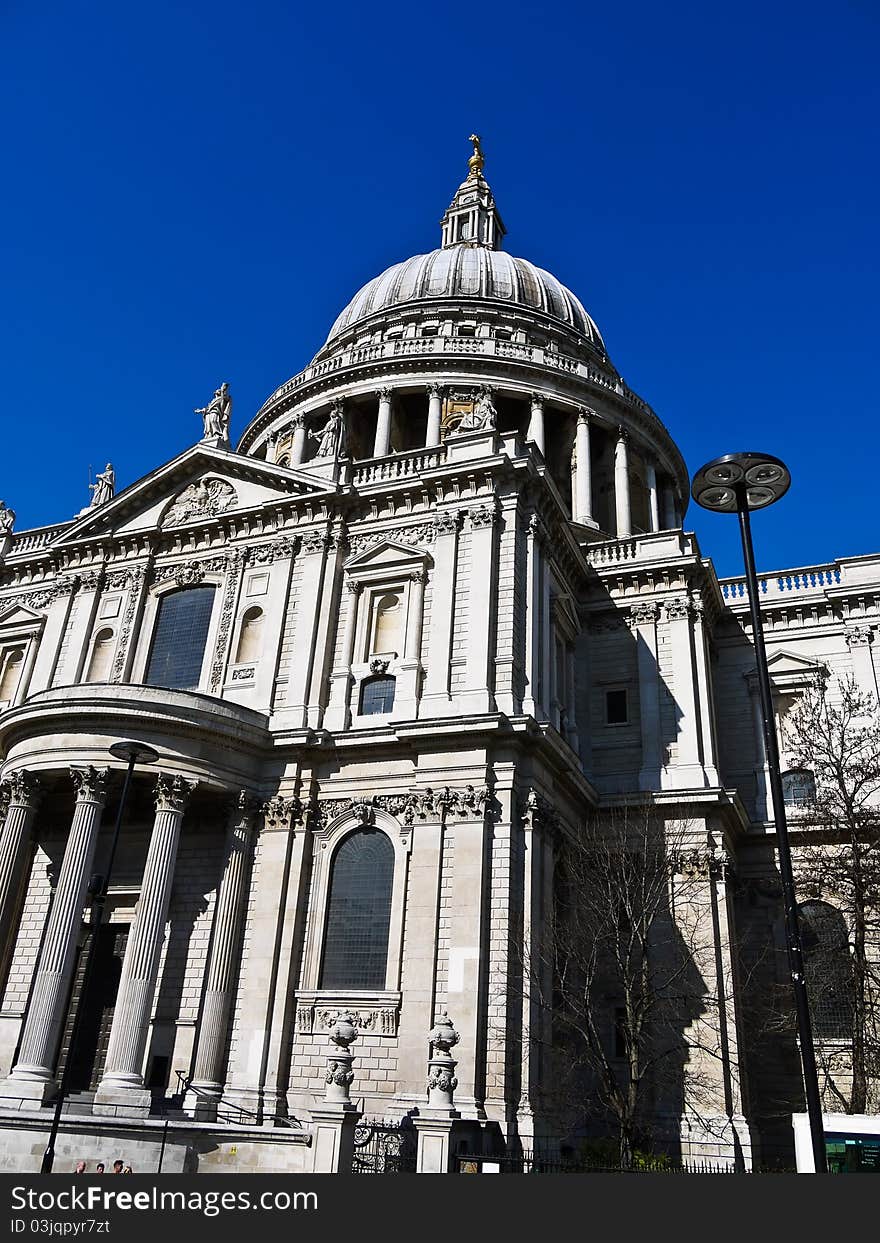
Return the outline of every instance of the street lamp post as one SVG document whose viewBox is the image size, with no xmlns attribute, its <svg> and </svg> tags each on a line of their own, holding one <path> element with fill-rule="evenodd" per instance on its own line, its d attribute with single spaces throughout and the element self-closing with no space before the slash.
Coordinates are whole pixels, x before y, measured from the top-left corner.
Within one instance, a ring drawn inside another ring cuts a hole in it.
<svg viewBox="0 0 880 1243">
<path fill-rule="evenodd" d="M 787 951 L 794 996 L 805 1094 L 810 1127 L 815 1172 L 827 1173 L 821 1101 L 805 976 L 790 846 L 782 785 L 779 750 L 774 718 L 771 687 L 758 596 L 758 589 L 749 511 L 766 508 L 784 495 L 791 484 L 790 472 L 782 461 L 768 454 L 736 453 L 723 456 L 704 465 L 695 475 L 692 487 L 693 498 L 701 507 L 715 512 L 736 513 L 739 520 L 753 633 L 763 730 L 768 767 L 783 897 Z"/>
<path fill-rule="evenodd" d="M 73 1021 L 67 1055 L 59 1086 L 48 1143 L 43 1156 L 40 1173 L 47 1174 L 52 1172 L 55 1155 L 55 1145 L 64 1103 L 68 1090 L 86 998 L 93 970 L 99 928 L 102 922 L 110 878 L 135 763 L 152 764 L 158 759 L 158 754 L 153 748 L 134 741 L 121 741 L 111 745 L 108 750 L 114 758 L 126 761 L 127 765 L 105 873 L 93 875 L 87 889 L 91 898 L 90 913 L 90 938 L 78 1001 Z"/>
</svg>

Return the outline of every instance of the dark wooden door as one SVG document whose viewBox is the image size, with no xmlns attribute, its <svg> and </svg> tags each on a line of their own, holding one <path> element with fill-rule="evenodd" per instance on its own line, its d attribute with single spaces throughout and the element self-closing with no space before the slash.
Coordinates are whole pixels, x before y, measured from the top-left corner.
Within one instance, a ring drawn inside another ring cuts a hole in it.
<svg viewBox="0 0 880 1243">
<path fill-rule="evenodd" d="M 71 994 L 71 1003 L 59 1053 L 58 1070 L 60 1075 L 69 1055 L 73 1018 L 78 1005 L 84 1006 L 74 1055 L 68 1085 L 69 1092 L 92 1091 L 97 1088 L 104 1066 L 128 932 L 127 925 L 102 924 L 99 929 L 94 961 L 88 990 L 83 998 L 83 980 L 89 947 L 90 934 L 79 957 Z"/>
</svg>

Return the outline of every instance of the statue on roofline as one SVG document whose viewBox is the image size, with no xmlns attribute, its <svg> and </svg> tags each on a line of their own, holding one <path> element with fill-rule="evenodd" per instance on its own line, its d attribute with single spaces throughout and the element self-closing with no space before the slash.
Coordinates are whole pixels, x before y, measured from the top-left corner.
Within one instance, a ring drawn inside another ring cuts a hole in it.
<svg viewBox="0 0 880 1243">
<path fill-rule="evenodd" d="M 104 471 L 98 474 L 95 483 L 89 484 L 92 495 L 89 504 L 89 508 L 97 507 L 111 500 L 115 494 L 115 472 L 112 464 L 108 462 Z"/>
<path fill-rule="evenodd" d="M 215 392 L 212 400 L 205 408 L 194 408 L 194 412 L 203 416 L 204 431 L 203 440 L 218 439 L 228 442 L 232 403 L 228 382 L 223 382 Z"/>
</svg>

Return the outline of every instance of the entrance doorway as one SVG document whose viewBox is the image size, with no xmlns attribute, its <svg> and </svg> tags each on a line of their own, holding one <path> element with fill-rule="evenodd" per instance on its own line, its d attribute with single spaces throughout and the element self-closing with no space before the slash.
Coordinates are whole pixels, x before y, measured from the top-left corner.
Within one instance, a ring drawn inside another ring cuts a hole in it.
<svg viewBox="0 0 880 1243">
<path fill-rule="evenodd" d="M 87 934 L 84 947 L 79 957 L 71 994 L 71 1001 L 58 1059 L 58 1075 L 62 1073 L 70 1051 L 73 1017 L 80 1003 L 84 1007 L 67 1090 L 72 1093 L 96 1090 L 102 1074 L 106 1057 L 114 1009 L 129 930 L 127 925 L 101 924 L 98 930 L 94 962 L 86 996 L 82 996 L 83 981 L 91 934 Z"/>
</svg>

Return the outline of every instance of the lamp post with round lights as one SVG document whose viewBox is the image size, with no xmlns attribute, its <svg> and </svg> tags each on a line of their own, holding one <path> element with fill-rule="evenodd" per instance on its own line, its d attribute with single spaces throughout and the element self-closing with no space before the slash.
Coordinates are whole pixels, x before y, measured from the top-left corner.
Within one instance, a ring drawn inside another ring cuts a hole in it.
<svg viewBox="0 0 880 1243">
<path fill-rule="evenodd" d="M 770 680 L 758 596 L 758 588 L 749 511 L 766 508 L 782 497 L 790 488 L 791 476 L 784 463 L 772 455 L 757 453 L 736 453 L 723 456 L 704 465 L 694 476 L 691 495 L 702 508 L 719 513 L 737 513 L 739 521 L 753 633 L 763 730 L 767 760 L 783 897 L 788 959 L 794 995 L 801 1060 L 815 1171 L 827 1172 L 821 1103 L 798 917 Z"/>
<path fill-rule="evenodd" d="M 127 764 L 105 872 L 92 875 L 88 888 L 90 899 L 90 921 L 89 943 L 65 1063 L 60 1080 L 49 1138 L 42 1160 L 41 1173 L 52 1173 L 55 1154 L 55 1145 L 64 1103 L 69 1089 L 70 1077 L 75 1058 L 77 1043 L 95 959 L 98 936 L 106 902 L 110 877 L 120 834 L 124 812 L 135 764 L 153 764 L 160 758 L 154 749 L 142 743 L 125 740 L 113 744 L 108 748 L 111 755 Z"/>
</svg>

